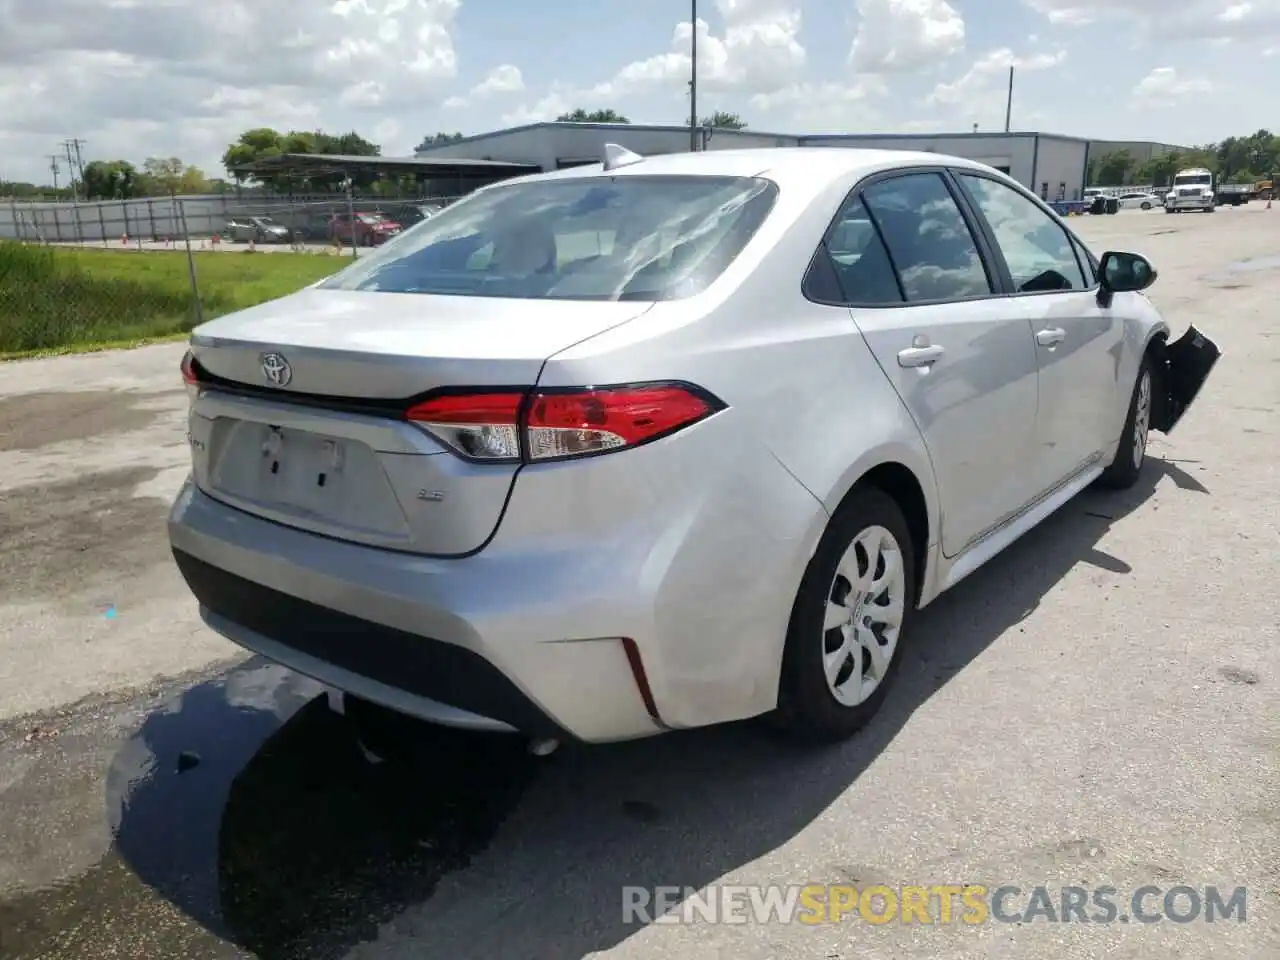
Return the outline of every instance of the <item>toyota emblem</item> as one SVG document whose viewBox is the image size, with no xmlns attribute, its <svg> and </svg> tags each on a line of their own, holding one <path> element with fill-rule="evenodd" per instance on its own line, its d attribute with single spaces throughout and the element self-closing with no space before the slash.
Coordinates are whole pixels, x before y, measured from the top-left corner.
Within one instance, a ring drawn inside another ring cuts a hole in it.
<svg viewBox="0 0 1280 960">
<path fill-rule="evenodd" d="M 272 352 L 263 354 L 260 358 L 261 368 L 265 378 L 274 386 L 281 387 L 288 385 L 292 377 L 292 369 L 285 357 L 278 353 Z"/>
</svg>

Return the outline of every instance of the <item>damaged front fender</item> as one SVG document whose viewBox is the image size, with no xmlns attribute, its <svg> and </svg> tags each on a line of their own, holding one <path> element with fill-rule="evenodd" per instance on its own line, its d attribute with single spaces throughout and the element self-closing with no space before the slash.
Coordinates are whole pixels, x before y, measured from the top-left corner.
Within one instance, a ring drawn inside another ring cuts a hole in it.
<svg viewBox="0 0 1280 960">
<path fill-rule="evenodd" d="M 1151 428 L 1168 435 L 1192 404 L 1222 353 L 1216 344 L 1191 325 L 1184 335 L 1171 344 L 1159 339 L 1152 344 L 1152 357 L 1158 385 L 1158 402 L 1152 406 Z"/>
</svg>

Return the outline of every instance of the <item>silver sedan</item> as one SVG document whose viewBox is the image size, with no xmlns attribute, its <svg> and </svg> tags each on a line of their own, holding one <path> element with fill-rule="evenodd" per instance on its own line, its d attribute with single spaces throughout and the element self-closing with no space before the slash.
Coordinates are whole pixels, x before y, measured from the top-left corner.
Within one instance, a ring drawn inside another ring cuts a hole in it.
<svg viewBox="0 0 1280 960">
<path fill-rule="evenodd" d="M 210 627 L 240 644 L 367 702 L 454 726 L 519 732 L 538 744 L 614 741 L 768 714 L 801 737 L 824 741 L 852 735 L 885 701 L 916 614 L 1091 484 L 1129 487 L 1143 469 L 1149 430 L 1173 430 L 1219 357 L 1215 345 L 1194 328 L 1176 337 L 1145 294 L 1157 271 L 1139 252 L 1093 252 L 1033 192 L 988 166 L 935 154 L 811 148 L 711 152 L 643 158 L 611 145 L 600 164 L 498 183 L 459 201 L 314 287 L 197 327 L 182 369 L 190 394 L 191 473 L 168 522 L 174 556 Z"/>
</svg>

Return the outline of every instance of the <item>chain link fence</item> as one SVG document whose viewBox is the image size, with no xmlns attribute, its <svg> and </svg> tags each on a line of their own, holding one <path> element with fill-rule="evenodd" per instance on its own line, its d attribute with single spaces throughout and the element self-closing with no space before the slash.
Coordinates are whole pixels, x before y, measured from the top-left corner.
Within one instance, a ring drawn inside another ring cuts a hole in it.
<svg viewBox="0 0 1280 960">
<path fill-rule="evenodd" d="M 366 248 L 377 246 L 445 207 L 456 198 L 364 198 L 332 196 L 295 198 L 215 196 L 158 198 L 82 203 L 28 203 L 0 200 L 0 357 L 105 345 L 122 345 L 181 335 L 205 320 L 292 293 L 333 273 Z"/>
</svg>

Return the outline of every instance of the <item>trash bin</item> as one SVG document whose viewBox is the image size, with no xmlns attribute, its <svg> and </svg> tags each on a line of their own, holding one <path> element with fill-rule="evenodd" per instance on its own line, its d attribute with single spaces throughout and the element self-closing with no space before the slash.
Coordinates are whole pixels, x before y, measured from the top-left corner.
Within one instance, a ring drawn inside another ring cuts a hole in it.
<svg viewBox="0 0 1280 960">
<path fill-rule="evenodd" d="M 1090 214 L 1100 215 L 1106 213 L 1106 204 L 1107 198 L 1103 196 L 1099 195 L 1094 197 L 1089 209 Z"/>
<path fill-rule="evenodd" d="M 1120 209 L 1119 198 L 1115 197 L 1108 197 L 1106 200 L 1106 214 L 1118 214 Z"/>
</svg>

